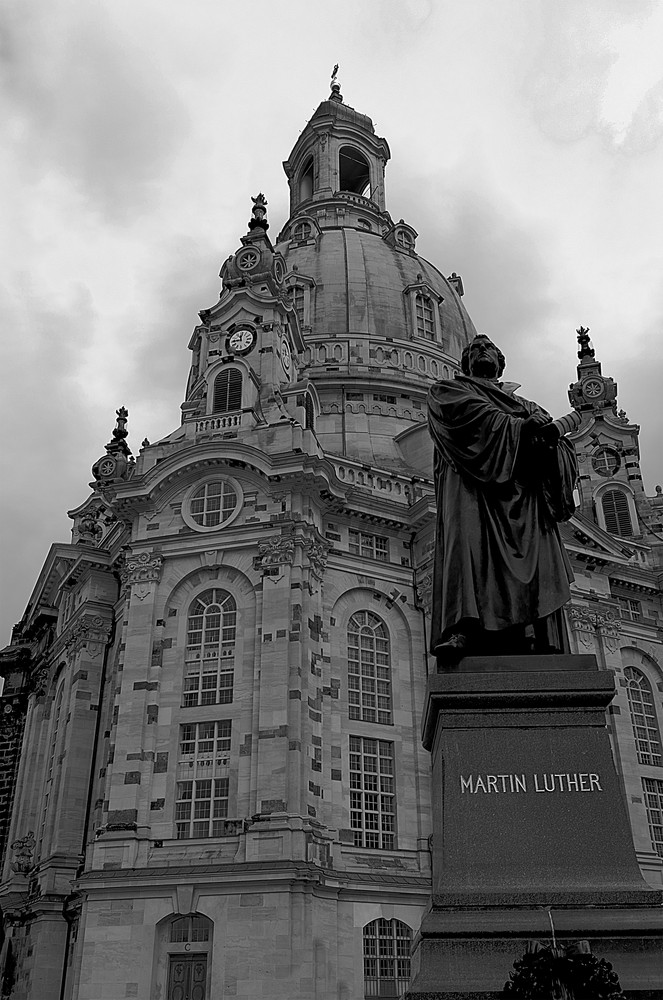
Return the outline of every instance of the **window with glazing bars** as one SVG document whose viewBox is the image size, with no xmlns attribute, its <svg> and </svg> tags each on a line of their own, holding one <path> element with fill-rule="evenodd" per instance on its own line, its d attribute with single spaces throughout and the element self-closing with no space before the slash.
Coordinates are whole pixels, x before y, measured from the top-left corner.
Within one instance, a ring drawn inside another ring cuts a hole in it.
<svg viewBox="0 0 663 1000">
<path fill-rule="evenodd" d="M 189 502 L 189 510 L 191 518 L 198 524 L 206 528 L 218 526 L 227 521 L 236 509 L 238 500 L 237 495 L 231 484 L 224 480 L 215 480 L 206 483 L 194 492 Z"/>
<path fill-rule="evenodd" d="M 206 917 L 192 914 L 175 919 L 170 926 L 170 943 L 191 942 L 203 942 L 209 940 L 209 921 Z"/>
<path fill-rule="evenodd" d="M 180 759 L 189 755 L 194 755 L 198 759 L 201 755 L 230 752 L 231 743 L 231 720 L 220 720 L 213 722 L 201 722 L 180 725 Z"/>
<path fill-rule="evenodd" d="M 645 675 L 633 667 L 625 667 L 624 676 L 627 682 L 627 693 L 630 713 L 637 753 L 638 761 L 642 764 L 657 766 L 663 766 L 663 762 L 660 733 L 657 721 L 655 703 L 652 690 Z"/>
<path fill-rule="evenodd" d="M 394 758 L 393 743 L 385 741 L 351 735 L 349 742 L 350 804 L 350 821 L 355 847 L 392 850 L 395 846 L 395 819 Z"/>
<path fill-rule="evenodd" d="M 388 538 L 358 531 L 349 530 L 349 550 L 351 554 L 359 555 L 380 561 L 388 561 Z"/>
<path fill-rule="evenodd" d="M 214 381 L 213 408 L 214 413 L 235 411 L 242 408 L 242 373 L 236 369 L 221 371 Z"/>
<path fill-rule="evenodd" d="M 400 997 L 408 987 L 411 972 L 411 958 L 412 931 L 410 927 L 401 920 L 378 918 L 365 926 L 363 930 L 364 988 L 364 998 L 381 997 Z"/>
<path fill-rule="evenodd" d="M 305 296 L 304 288 L 300 285 L 294 285 L 292 289 L 292 296 L 293 304 L 299 320 L 300 325 L 303 326 L 304 322 Z"/>
<path fill-rule="evenodd" d="M 642 778 L 645 803 L 653 849 L 663 857 L 663 779 Z"/>
<path fill-rule="evenodd" d="M 352 615 L 348 624 L 348 681 L 349 719 L 390 725 L 392 721 L 390 642 L 388 631 L 384 622 L 370 611 L 360 611 Z"/>
<path fill-rule="evenodd" d="M 234 654 L 235 650 L 237 611 L 235 599 L 225 591 L 214 588 L 199 595 L 191 605 L 187 625 L 187 639 L 185 655 L 185 670 L 183 700 L 183 707 L 231 703 L 233 699 Z"/>
<path fill-rule="evenodd" d="M 228 801 L 229 781 L 227 777 L 219 778 L 195 779 L 177 782 L 177 793 L 175 819 L 176 823 L 176 839 L 184 839 L 223 836 L 225 828 L 225 819 L 228 814 Z"/>
<path fill-rule="evenodd" d="M 638 621 L 642 619 L 642 605 L 640 601 L 628 598 L 616 597 L 617 601 L 620 607 L 621 617 L 629 620 Z"/>
<path fill-rule="evenodd" d="M 434 311 L 433 303 L 430 297 L 421 293 L 417 293 L 415 302 L 417 329 L 417 335 L 430 340 L 434 340 L 435 334 Z"/>
</svg>

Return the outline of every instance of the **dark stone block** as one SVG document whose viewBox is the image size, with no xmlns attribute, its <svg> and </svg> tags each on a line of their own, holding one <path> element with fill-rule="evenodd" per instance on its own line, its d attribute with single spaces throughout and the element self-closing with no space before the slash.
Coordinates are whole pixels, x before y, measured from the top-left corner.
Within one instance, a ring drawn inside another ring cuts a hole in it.
<svg viewBox="0 0 663 1000">
<path fill-rule="evenodd" d="M 128 828 L 136 823 L 137 817 L 137 809 L 124 809 L 122 810 L 111 810 L 108 814 L 108 828 L 115 827 Z"/>
<path fill-rule="evenodd" d="M 275 812 L 287 812 L 287 805 L 283 800 L 277 799 L 261 800 L 261 813 L 269 814 Z"/>
</svg>

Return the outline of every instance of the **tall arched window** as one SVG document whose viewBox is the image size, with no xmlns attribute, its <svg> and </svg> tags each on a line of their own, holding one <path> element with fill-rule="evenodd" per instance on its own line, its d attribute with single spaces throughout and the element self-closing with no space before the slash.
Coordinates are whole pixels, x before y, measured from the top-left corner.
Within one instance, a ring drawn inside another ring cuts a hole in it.
<svg viewBox="0 0 663 1000">
<path fill-rule="evenodd" d="M 214 381 L 213 400 L 213 412 L 228 412 L 241 409 L 242 403 L 242 373 L 236 369 L 229 369 L 221 372 Z"/>
<path fill-rule="evenodd" d="M 634 533 L 629 506 L 628 499 L 624 491 L 619 489 L 608 489 L 601 496 L 601 503 L 607 532 L 621 536 L 629 536 Z"/>
<path fill-rule="evenodd" d="M 363 928 L 364 997 L 398 997 L 406 990 L 409 983 L 411 971 L 410 955 L 412 939 L 412 932 L 409 926 L 400 920 L 377 918 Z"/>
<path fill-rule="evenodd" d="M 183 703 L 184 707 L 215 704 L 227 704 L 233 701 L 233 678 L 237 615 L 235 598 L 224 590 L 213 588 L 199 595 L 191 605 L 188 614 Z"/>
<path fill-rule="evenodd" d="M 376 615 L 369 611 L 359 611 L 352 615 L 348 624 L 348 665 L 349 719 L 390 725 L 392 721 L 391 666 L 389 633 L 384 622 Z"/>
<path fill-rule="evenodd" d="M 627 682 L 627 691 L 629 707 L 637 751 L 638 761 L 642 764 L 658 766 L 663 766 L 663 760 L 660 733 L 656 716 L 656 710 L 652 689 L 646 676 L 640 671 L 630 665 L 624 669 L 624 676 Z"/>
<path fill-rule="evenodd" d="M 370 198 L 370 173 L 368 161 L 360 151 L 350 146 L 342 146 L 339 152 L 339 158 L 340 190 L 351 192 Z"/>
</svg>

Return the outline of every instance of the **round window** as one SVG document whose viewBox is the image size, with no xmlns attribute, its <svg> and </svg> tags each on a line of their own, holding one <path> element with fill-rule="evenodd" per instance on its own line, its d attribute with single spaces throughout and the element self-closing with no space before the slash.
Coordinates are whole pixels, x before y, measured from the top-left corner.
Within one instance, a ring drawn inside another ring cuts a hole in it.
<svg viewBox="0 0 663 1000">
<path fill-rule="evenodd" d="M 236 516 L 241 508 L 241 490 L 239 485 L 226 479 L 214 478 L 196 486 L 188 495 L 182 507 L 182 515 L 189 527 L 199 531 L 208 531 L 227 526 Z"/>
<path fill-rule="evenodd" d="M 595 471 L 600 475 L 606 477 L 611 477 L 619 470 L 621 463 L 619 454 L 614 450 L 608 447 L 601 447 L 594 452 L 592 459 L 592 465 Z"/>
</svg>

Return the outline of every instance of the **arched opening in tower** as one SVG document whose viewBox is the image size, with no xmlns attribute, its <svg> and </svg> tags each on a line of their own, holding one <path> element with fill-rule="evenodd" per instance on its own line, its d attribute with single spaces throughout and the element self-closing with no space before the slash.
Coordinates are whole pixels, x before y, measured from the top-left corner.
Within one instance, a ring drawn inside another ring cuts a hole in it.
<svg viewBox="0 0 663 1000">
<path fill-rule="evenodd" d="M 312 197 L 313 193 L 314 163 L 312 155 L 306 162 L 300 175 L 299 188 L 300 203 L 308 200 Z"/>
<path fill-rule="evenodd" d="M 370 186 L 370 174 L 368 162 L 361 152 L 350 146 L 343 146 L 339 153 L 340 190 L 355 193 L 370 198 L 371 193 Z"/>
</svg>

